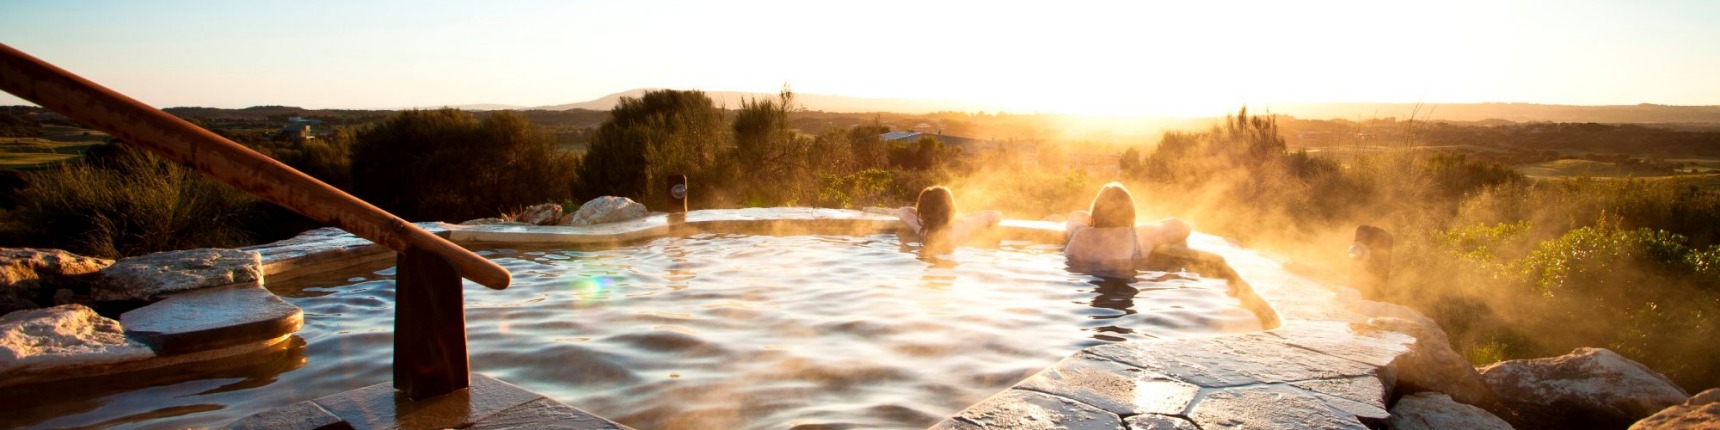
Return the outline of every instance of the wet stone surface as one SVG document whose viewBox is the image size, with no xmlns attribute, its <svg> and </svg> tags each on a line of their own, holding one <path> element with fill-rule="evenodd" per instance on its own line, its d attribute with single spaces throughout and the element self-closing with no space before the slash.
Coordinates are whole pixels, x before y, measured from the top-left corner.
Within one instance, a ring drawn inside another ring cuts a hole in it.
<svg viewBox="0 0 1720 430">
<path fill-rule="evenodd" d="M 151 346 L 158 354 L 169 355 L 210 349 L 279 337 L 296 331 L 303 323 L 302 311 L 258 285 L 238 285 L 171 294 L 162 301 L 121 314 L 120 322 L 129 336 Z"/>
<path fill-rule="evenodd" d="M 1389 416 L 1385 404 L 1389 393 L 1380 378 L 1372 376 L 1359 376 L 1330 380 L 1319 380 L 1295 382 L 1289 385 L 1327 397 L 1327 402 L 1367 421 L 1385 420 Z"/>
<path fill-rule="evenodd" d="M 151 300 L 167 293 L 238 284 L 260 285 L 263 278 L 261 258 L 258 252 L 230 249 L 194 249 L 190 250 L 154 253 L 120 260 L 100 271 L 98 283 L 92 291 L 92 297 L 99 301 L 136 300 Z"/>
<path fill-rule="evenodd" d="M 1019 389 L 1042 392 L 1080 401 L 1122 416 L 1146 414 L 1181 414 L 1194 399 L 1200 387 L 1154 374 L 1142 369 L 1089 355 L 1080 354 L 1064 360 L 1018 385 Z"/>
<path fill-rule="evenodd" d="M 1282 339 L 1286 344 L 1311 350 L 1377 367 L 1386 366 L 1399 356 L 1409 352 L 1409 346 L 1415 344 L 1415 339 L 1405 334 L 1371 328 L 1366 325 L 1334 321 L 1289 320 L 1281 327 L 1269 333 Z"/>
<path fill-rule="evenodd" d="M 155 355 L 147 347 L 125 336 L 118 322 L 101 316 L 86 306 L 73 304 L 41 309 L 16 312 L 0 317 L 0 386 L 29 381 L 34 375 L 46 375 L 56 379 L 69 376 L 72 370 L 85 366 L 95 366 L 149 359 Z"/>
<path fill-rule="evenodd" d="M 1200 430 L 1193 423 L 1183 418 L 1171 416 L 1152 414 L 1135 416 L 1125 419 L 1125 423 L 1130 430 Z"/>
<path fill-rule="evenodd" d="M 1263 386 L 1219 390 L 1208 394 L 1197 404 L 1189 416 L 1201 429 L 1226 429 L 1294 428 L 1299 429 L 1349 429 L 1362 430 L 1367 428 L 1355 417 L 1328 404 L 1323 400 L 1309 393 L 1282 386 Z"/>
<path fill-rule="evenodd" d="M 231 430 L 266 430 L 281 429 L 285 430 L 306 429 L 348 429 L 353 428 L 338 417 L 311 401 L 302 401 L 297 403 L 247 417 L 227 426 Z"/>
<path fill-rule="evenodd" d="M 1121 418 L 1117 415 L 1071 399 L 1030 391 L 1012 389 L 984 401 L 963 411 L 957 416 L 932 428 L 953 429 L 968 428 L 1007 429 L 1036 429 L 1051 428 L 1074 429 L 1116 429 L 1122 426 Z M 962 421 L 955 424 L 949 421 Z M 974 424 L 978 427 L 966 427 Z"/>
<path fill-rule="evenodd" d="M 470 388 L 420 401 L 410 401 L 387 383 L 374 385 L 313 400 L 316 406 L 358 429 L 476 428 L 623 429 L 627 427 L 546 398 L 540 394 L 473 372 Z M 302 409 L 303 414 L 320 415 L 318 410 Z"/>
<path fill-rule="evenodd" d="M 1264 333 L 1216 338 L 1182 339 L 1146 344 L 1110 344 L 1088 348 L 1085 352 L 1118 361 L 1204 387 L 1226 387 L 1265 383 L 1278 383 L 1357 376 L 1374 375 L 1378 367 L 1328 355 L 1284 343 L 1281 338 Z"/>
</svg>

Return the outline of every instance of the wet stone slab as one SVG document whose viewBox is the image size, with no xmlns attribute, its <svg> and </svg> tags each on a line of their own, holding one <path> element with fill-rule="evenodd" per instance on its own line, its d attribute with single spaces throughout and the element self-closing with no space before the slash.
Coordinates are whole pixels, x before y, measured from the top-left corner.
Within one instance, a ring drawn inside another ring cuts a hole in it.
<svg viewBox="0 0 1720 430">
<path fill-rule="evenodd" d="M 1142 369 L 1084 353 L 1065 359 L 1018 385 L 1019 389 L 1041 392 L 1080 401 L 1122 416 L 1149 414 L 1179 415 L 1190 405 L 1199 390 L 1197 386 L 1152 373 Z"/>
<path fill-rule="evenodd" d="M 302 401 L 291 405 L 267 411 L 244 418 L 229 425 L 228 428 L 234 430 L 308 429 L 323 430 L 352 429 L 350 425 L 312 401 Z"/>
<path fill-rule="evenodd" d="M 120 260 L 100 271 L 97 283 L 90 294 L 97 301 L 151 300 L 170 293 L 230 285 L 262 285 L 263 275 L 260 253 L 233 249 L 194 249 L 190 250 L 154 253 Z"/>
<path fill-rule="evenodd" d="M 1110 430 L 1122 427 L 1122 419 L 1117 415 L 1071 399 L 1033 391 L 1011 389 L 987 399 L 963 411 L 956 416 L 931 428 L 936 429 L 962 429 L 973 428 L 996 429 L 1043 429 Z"/>
<path fill-rule="evenodd" d="M 1384 367 L 1400 356 L 1407 353 L 1416 340 L 1411 336 L 1401 333 L 1377 329 L 1367 325 L 1337 321 L 1287 320 L 1284 325 L 1268 333 L 1279 338 L 1289 345 L 1307 349 L 1377 367 Z"/>
<path fill-rule="evenodd" d="M 1191 422 L 1181 417 L 1153 414 L 1128 417 L 1125 422 L 1129 430 L 1201 430 Z"/>
<path fill-rule="evenodd" d="M 369 386 L 308 401 L 250 416 L 233 423 L 230 428 L 265 428 L 295 430 L 346 428 L 361 429 L 405 429 L 438 428 L 494 429 L 515 428 L 583 430 L 624 429 L 628 427 L 547 398 L 540 394 L 473 372 L 470 388 L 420 401 L 412 401 L 386 383 Z"/>
<path fill-rule="evenodd" d="M 1320 395 L 1330 404 L 1360 418 L 1365 422 L 1371 422 L 1383 420 L 1389 417 L 1385 403 L 1390 394 L 1381 378 L 1371 376 L 1357 376 L 1338 379 L 1305 381 L 1290 383 L 1289 385 Z"/>
<path fill-rule="evenodd" d="M 1278 383 L 1375 375 L 1378 367 L 1320 353 L 1287 344 L 1280 338 L 1264 333 L 1250 334 L 1215 338 L 1183 339 L 1149 343 L 1111 344 L 1092 347 L 1081 352 L 1117 361 L 1197 385 L 1212 388 L 1268 383 Z"/>
<path fill-rule="evenodd" d="M 328 227 L 306 231 L 292 238 L 271 243 L 240 248 L 240 250 L 259 252 L 264 273 L 273 280 L 288 279 L 303 274 L 333 271 L 361 264 L 392 258 L 396 254 L 390 249 L 337 228 Z M 422 222 L 415 225 L 435 235 L 446 237 L 450 235 L 451 226 L 438 222 Z"/>
<path fill-rule="evenodd" d="M 165 356 L 207 350 L 277 338 L 297 331 L 303 324 L 303 311 L 258 285 L 236 285 L 170 294 L 164 300 L 121 314 L 120 322 L 128 336 L 150 346 L 158 354 Z"/>
<path fill-rule="evenodd" d="M 1204 396 L 1188 416 L 1202 429 L 1261 429 L 1268 428 L 1291 429 L 1346 429 L 1363 430 L 1368 429 L 1356 417 L 1330 405 L 1322 399 L 1310 393 L 1282 386 L 1259 386 L 1216 390 Z"/>
</svg>

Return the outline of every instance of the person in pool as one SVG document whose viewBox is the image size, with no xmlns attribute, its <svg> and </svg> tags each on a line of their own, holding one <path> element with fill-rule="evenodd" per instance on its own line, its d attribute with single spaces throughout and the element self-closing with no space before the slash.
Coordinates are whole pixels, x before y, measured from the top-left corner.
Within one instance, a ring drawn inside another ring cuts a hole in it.
<svg viewBox="0 0 1720 430">
<path fill-rule="evenodd" d="M 998 224 L 1002 219 L 1001 213 L 994 210 L 982 211 L 956 219 L 952 192 L 944 186 L 932 186 L 924 189 L 919 193 L 915 206 L 899 208 L 893 212 L 900 219 L 917 235 L 924 248 L 933 250 L 937 253 L 943 253 L 953 249 L 954 245 L 972 242 L 981 238 L 982 232 Z"/>
<path fill-rule="evenodd" d="M 1180 220 L 1169 218 L 1148 224 L 1136 225 L 1134 200 L 1128 190 L 1120 183 L 1112 182 L 1102 187 L 1094 198 L 1088 211 L 1074 211 L 1066 221 L 1067 239 L 1065 253 L 1067 260 L 1076 265 L 1124 269 L 1132 269 L 1136 261 L 1146 258 L 1156 246 L 1161 244 L 1184 243 L 1191 232 L 1191 228 Z"/>
</svg>

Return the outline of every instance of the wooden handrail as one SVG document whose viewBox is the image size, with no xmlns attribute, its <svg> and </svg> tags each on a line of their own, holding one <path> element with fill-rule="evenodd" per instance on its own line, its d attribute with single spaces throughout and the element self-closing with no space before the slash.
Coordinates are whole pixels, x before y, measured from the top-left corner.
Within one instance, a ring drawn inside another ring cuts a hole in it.
<svg viewBox="0 0 1720 430">
<path fill-rule="evenodd" d="M 505 289 L 512 279 L 509 273 L 498 265 L 368 203 L 286 165 L 183 120 L 0 43 L 0 89 L 139 146 L 257 196 L 321 222 L 328 223 L 404 254 L 410 247 L 422 249 L 450 261 L 461 276 L 493 289 Z"/>
</svg>

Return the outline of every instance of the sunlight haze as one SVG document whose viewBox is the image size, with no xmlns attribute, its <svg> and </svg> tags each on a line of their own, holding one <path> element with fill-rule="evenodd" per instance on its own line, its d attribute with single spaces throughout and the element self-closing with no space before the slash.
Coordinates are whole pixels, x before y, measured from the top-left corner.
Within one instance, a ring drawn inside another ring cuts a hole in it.
<svg viewBox="0 0 1720 430">
<path fill-rule="evenodd" d="M 284 105 L 312 108 L 391 108 L 491 103 L 524 107 L 580 102 L 639 87 L 772 92 L 786 83 L 800 93 L 946 101 L 963 110 L 1121 115 L 1212 116 L 1240 107 L 1302 102 L 1519 102 L 1591 105 L 1652 103 L 1683 105 L 1720 105 L 1720 24 L 1720 1 L 1594 2 L 1093 2 L 1089 3 L 889 2 L 845 3 L 805 2 L 337 2 L 253 3 L 175 2 L 8 2 L 0 6 L 0 41 L 155 105 L 228 107 Z M 24 103 L 11 95 L 0 95 L 0 104 Z"/>
</svg>

